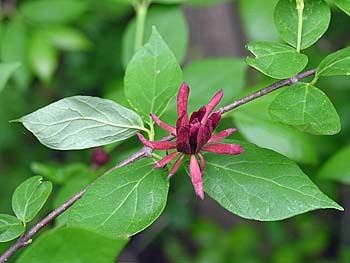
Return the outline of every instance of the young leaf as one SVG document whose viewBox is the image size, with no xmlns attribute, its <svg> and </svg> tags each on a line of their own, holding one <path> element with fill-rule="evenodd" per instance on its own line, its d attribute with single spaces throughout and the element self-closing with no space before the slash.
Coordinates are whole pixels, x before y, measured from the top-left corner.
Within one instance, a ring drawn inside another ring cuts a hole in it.
<svg viewBox="0 0 350 263">
<path fill-rule="evenodd" d="M 28 38 L 27 29 L 25 24 L 18 20 L 11 19 L 6 25 L 5 29 L 2 36 L 1 43 L 1 60 L 4 62 L 16 63 L 20 63 L 22 65 L 14 73 L 13 78 L 14 82 L 17 86 L 23 90 L 27 88 L 29 83 L 31 79 L 31 73 L 29 68 L 28 51 Z"/>
<path fill-rule="evenodd" d="M 266 75 L 278 79 L 282 79 L 290 77 L 297 74 L 304 69 L 308 62 L 308 58 L 306 55 L 298 53 L 295 49 L 287 45 L 278 43 L 262 42 L 252 42 L 248 44 L 247 43 L 246 48 L 255 55 L 255 58 L 247 57 L 246 62 L 251 66 L 260 71 Z"/>
<path fill-rule="evenodd" d="M 272 120 L 267 110 L 270 104 L 281 91 L 275 91 L 240 107 L 236 109 L 232 116 L 239 133 L 250 142 L 255 144 L 260 147 L 270 149 L 284 155 L 297 162 L 307 164 L 317 164 L 319 157 L 315 145 L 308 135 L 291 127 Z M 252 93 L 252 90 L 245 92 L 248 93 Z M 241 97 L 247 94 L 242 95 Z"/>
<path fill-rule="evenodd" d="M 12 240 L 16 238 L 21 235 L 24 231 L 24 227 L 21 222 L 15 217 L 10 215 L 4 214 L 0 214 L 0 242 L 7 242 Z"/>
<path fill-rule="evenodd" d="M 0 92 L 2 91 L 6 84 L 9 79 L 14 72 L 19 68 L 20 64 L 15 62 L 13 63 L 0 63 Z"/>
<path fill-rule="evenodd" d="M 228 104 L 238 95 L 245 84 L 245 78 L 247 66 L 242 59 L 216 58 L 204 59 L 195 61 L 189 64 L 184 68 L 183 73 L 184 79 L 191 89 L 191 102 L 189 106 L 189 112 L 196 110 L 203 106 L 203 102 L 210 100 L 213 94 L 217 92 L 218 88 L 223 89 L 225 95 L 221 101 L 222 105 Z"/>
<path fill-rule="evenodd" d="M 63 26 L 57 27 L 51 27 L 47 29 L 44 33 L 47 38 L 48 38 L 49 42 L 57 48 L 62 50 L 71 51 L 80 51 L 89 49 L 92 45 L 92 43 L 79 31 L 73 28 Z"/>
<path fill-rule="evenodd" d="M 151 35 L 153 26 L 155 26 L 177 59 L 180 64 L 184 59 L 186 54 L 188 41 L 188 28 L 181 6 L 152 6 L 149 10 L 146 18 L 143 39 L 145 43 Z M 122 56 L 123 64 L 125 68 L 135 53 L 134 51 L 135 45 L 135 41 L 136 21 L 134 18 L 128 25 L 123 37 Z M 168 21 L 165 24 L 164 21 Z"/>
<path fill-rule="evenodd" d="M 311 1 L 304 1 L 304 5 L 302 21 L 302 34 L 301 49 L 307 48 L 314 44 L 326 31 L 329 25 L 331 13 L 328 4 L 323 0 L 313 0 Z M 298 28 L 298 18 L 296 6 L 296 1 L 286 0 L 280 0 L 276 6 L 274 15 L 275 25 L 282 39 L 296 48 Z"/>
<path fill-rule="evenodd" d="M 326 95 L 319 89 L 309 84 L 300 82 L 288 88 L 278 96 L 275 99 L 271 104 L 269 108 L 269 112 L 273 119 L 282 123 L 295 126 L 297 128 L 302 131 L 318 135 L 330 135 L 338 133 L 341 128 L 340 119 L 332 103 Z"/>
<path fill-rule="evenodd" d="M 334 0 L 335 5 L 348 15 L 350 16 L 350 0 Z"/>
<path fill-rule="evenodd" d="M 208 154 L 205 155 L 206 163 L 206 168 L 204 174 L 204 188 L 207 193 L 221 205 L 228 210 L 244 218 L 265 221 L 270 221 L 279 220 L 287 218 L 316 209 L 331 208 L 342 210 L 342 207 L 322 193 L 318 188 L 302 171 L 294 162 L 279 154 L 269 150 L 258 147 L 252 144 L 239 141 L 229 141 L 229 143 L 238 143 L 242 145 L 244 149 L 243 153 L 236 156 Z"/>
<path fill-rule="evenodd" d="M 52 183 L 48 181 L 43 182 L 41 176 L 35 176 L 28 179 L 18 186 L 13 194 L 12 199 L 12 208 L 18 219 L 25 223 L 30 222 L 34 218 L 44 205 L 48 198 L 52 190 Z"/>
<path fill-rule="evenodd" d="M 64 262 L 85 263 L 108 262 L 114 262 L 120 252 L 127 242 L 127 239 L 115 238 L 79 228 L 65 227 L 48 231 L 42 234 L 32 245 L 25 249 L 16 262 L 19 263 L 27 263 L 31 262 L 40 263 L 53 263 Z"/>
<path fill-rule="evenodd" d="M 108 174 L 95 182 L 81 199 L 69 210 L 68 221 L 68 225 L 76 225 L 85 227 L 116 236 L 131 236 L 141 231 L 151 224 L 159 217 L 165 206 L 167 199 L 169 185 L 164 169 L 153 169 L 153 161 L 149 160 L 142 160 L 132 164 L 118 169 Z"/>
<path fill-rule="evenodd" d="M 88 7 L 87 2 L 83 1 L 75 0 L 49 0 L 51 1 L 43 0 L 36 0 L 32 1 L 26 2 L 20 5 L 19 10 L 20 14 L 31 22 L 35 23 L 50 24 L 54 24 L 67 23 L 73 21 L 77 19 L 86 11 Z"/>
<path fill-rule="evenodd" d="M 36 32 L 32 37 L 30 42 L 29 51 L 30 63 L 34 71 L 42 82 L 46 83 L 50 82 L 55 71 L 58 65 L 58 52 L 47 39 L 46 36 L 39 32 Z"/>
<path fill-rule="evenodd" d="M 350 185 L 350 167 L 349 163 L 350 157 L 350 145 L 347 145 L 335 153 L 330 159 L 325 162 L 321 169 L 319 173 L 319 177 L 323 179 L 327 179 Z"/>
<path fill-rule="evenodd" d="M 147 120 L 151 119 L 148 114 L 152 113 L 160 116 L 167 106 L 169 101 L 177 92 L 181 84 L 182 79 L 182 75 L 180 67 L 177 63 L 176 59 L 154 26 L 153 31 L 148 43 L 137 52 L 128 65 L 125 75 L 125 95 L 133 107 L 141 116 Z"/>
<path fill-rule="evenodd" d="M 322 76 L 328 76 L 345 75 L 350 76 L 350 46 L 345 48 L 337 51 L 329 55 L 323 59 L 317 68 L 315 79 L 317 79 Z"/>
<path fill-rule="evenodd" d="M 24 126 L 36 136 L 42 144 L 53 149 L 61 150 L 84 149 L 109 144 L 117 141 L 124 140 L 134 135 L 135 130 L 144 130 L 141 118 L 134 112 L 112 101 L 96 97 L 82 96 L 74 96 L 60 100 L 49 105 L 21 118 L 15 121 L 22 122 Z"/>
</svg>

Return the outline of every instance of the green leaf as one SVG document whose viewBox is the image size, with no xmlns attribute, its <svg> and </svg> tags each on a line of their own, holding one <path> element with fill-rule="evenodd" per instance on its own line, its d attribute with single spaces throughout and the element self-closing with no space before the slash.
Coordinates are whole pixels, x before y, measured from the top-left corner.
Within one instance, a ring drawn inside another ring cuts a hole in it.
<svg viewBox="0 0 350 263">
<path fill-rule="evenodd" d="M 307 48 L 314 44 L 326 31 L 329 25 L 331 13 L 330 8 L 324 0 L 314 0 L 310 1 L 304 1 L 304 5 L 303 16 L 301 49 Z M 296 48 L 298 27 L 298 18 L 296 6 L 296 1 L 286 0 L 280 0 L 276 6 L 274 15 L 275 25 L 282 39 L 294 47 Z"/>
<path fill-rule="evenodd" d="M 331 158 L 326 161 L 320 170 L 319 175 L 320 178 L 327 179 L 350 185 L 350 167 L 349 163 L 350 157 L 350 145 L 347 145 L 335 153 Z"/>
<path fill-rule="evenodd" d="M 204 188 L 207 193 L 221 205 L 228 210 L 244 218 L 265 221 L 281 220 L 287 218 L 316 209 L 331 208 L 342 210 L 344 209 L 325 195 L 318 188 L 302 171 L 294 162 L 279 154 L 269 150 L 258 147 L 252 144 L 239 141 L 229 141 L 229 143 L 238 143 L 242 145 L 244 149 L 243 153 L 236 156 L 224 155 L 206 154 L 206 167 L 204 175 Z"/>
<path fill-rule="evenodd" d="M 47 29 L 44 33 L 52 45 L 59 49 L 67 51 L 81 51 L 88 50 L 92 45 L 92 43 L 79 31 L 73 28 L 62 26 L 58 27 L 54 27 Z"/>
<path fill-rule="evenodd" d="M 277 32 L 275 28 L 271 26 L 273 23 L 273 15 L 275 6 L 278 0 L 263 0 L 265 1 L 257 0 L 240 0 L 238 5 L 240 17 L 244 31 L 250 41 L 278 41 L 279 37 Z"/>
<path fill-rule="evenodd" d="M 21 235 L 24 231 L 24 227 L 21 222 L 15 217 L 10 215 L 4 214 L 0 214 L 0 242 L 7 242 L 12 240 L 16 238 Z"/>
<path fill-rule="evenodd" d="M 345 48 L 337 51 L 333 53 L 328 55 L 327 57 L 323 59 L 317 68 L 315 79 L 317 79 L 322 76 L 330 76 L 345 75 L 350 76 L 350 46 Z"/>
<path fill-rule="evenodd" d="M 127 242 L 127 240 L 113 238 L 80 228 L 65 227 L 48 231 L 43 234 L 30 246 L 22 253 L 16 262 L 19 263 L 51 263 L 66 262 L 83 263 L 110 262 L 114 262 L 116 258 Z"/>
<path fill-rule="evenodd" d="M 308 62 L 308 58 L 306 55 L 298 53 L 295 49 L 287 45 L 278 43 L 262 42 L 252 42 L 246 45 L 246 47 L 249 51 L 255 55 L 255 58 L 247 57 L 246 62 L 251 66 L 260 71 L 266 75 L 277 79 L 281 79 L 288 78 L 295 75 L 304 69 Z"/>
<path fill-rule="evenodd" d="M 132 106 L 141 116 L 147 120 L 151 119 L 148 114 L 152 113 L 160 116 L 167 106 L 169 101 L 177 92 L 181 84 L 182 78 L 181 70 L 174 56 L 155 28 L 154 28 L 148 43 L 137 52 L 128 65 L 125 75 L 124 83 L 125 95 Z"/>
<path fill-rule="evenodd" d="M 6 25 L 2 38 L 1 47 L 1 58 L 3 62 L 16 63 L 20 63 L 21 67 L 15 72 L 13 78 L 14 82 L 17 86 L 23 90 L 27 88 L 31 79 L 31 73 L 29 68 L 28 51 L 28 40 L 27 29 L 25 25 L 21 21 L 15 20 L 10 20 Z"/>
<path fill-rule="evenodd" d="M 246 65 L 242 59 L 217 58 L 213 59 L 203 59 L 195 61 L 187 65 L 186 66 L 183 71 L 184 79 L 191 89 L 190 98 L 189 111 L 196 110 L 211 99 L 212 96 L 220 89 L 224 89 L 224 96 L 221 102 L 222 106 L 229 103 L 238 95 L 245 84 Z"/>
<path fill-rule="evenodd" d="M 269 108 L 269 112 L 273 119 L 282 123 L 295 126 L 297 128 L 302 131 L 318 135 L 330 135 L 338 133 L 341 128 L 340 119 L 332 103 L 326 95 L 319 89 L 309 84 L 300 82 L 295 84 L 288 88 L 278 96 L 276 98 L 271 104 Z"/>
<path fill-rule="evenodd" d="M 350 16 L 350 0 L 334 0 L 334 2 L 338 8 L 339 8 L 348 15 Z"/>
<path fill-rule="evenodd" d="M 295 161 L 307 164 L 316 164 L 318 161 L 318 154 L 315 145 L 308 135 L 293 128 L 272 120 L 268 112 L 269 105 L 280 92 L 281 91 L 276 91 L 237 108 L 232 115 L 236 126 L 244 138 L 260 147 L 270 149 L 282 154 Z M 248 94 L 252 93 L 251 89 Z"/>
<path fill-rule="evenodd" d="M 33 23 L 52 24 L 68 23 L 78 19 L 87 9 L 89 7 L 85 1 L 75 0 L 49 0 L 51 1 L 43 0 L 35 0 L 33 1 L 28 1 L 20 5 L 19 10 L 20 14 L 26 19 Z"/>
<path fill-rule="evenodd" d="M 126 139 L 134 135 L 135 130 L 144 130 L 141 118 L 134 112 L 112 101 L 96 97 L 82 96 L 74 96 L 62 99 L 21 118 L 15 121 L 22 122 L 24 126 L 36 136 L 42 144 L 52 149 L 63 150 L 81 149 L 94 147 L 108 144 Z"/>
<path fill-rule="evenodd" d="M 28 179 L 18 186 L 13 194 L 12 199 L 12 208 L 18 219 L 20 219 L 24 224 L 31 221 L 34 218 L 44 205 L 48 198 L 52 190 L 52 183 L 48 181 L 43 182 L 41 176 L 35 176 Z"/>
<path fill-rule="evenodd" d="M 156 6 L 150 8 L 146 17 L 143 40 L 144 40 L 144 44 L 151 35 L 153 26 L 155 26 L 165 41 L 176 57 L 178 62 L 181 63 L 184 59 L 186 54 L 188 41 L 188 29 L 182 9 L 180 6 Z M 134 18 L 128 25 L 123 38 L 122 58 L 124 67 L 126 67 L 134 54 L 134 46 L 136 25 L 136 21 Z M 168 21 L 165 24 L 164 21 Z"/>
<path fill-rule="evenodd" d="M 36 32 L 31 39 L 29 50 L 30 63 L 34 71 L 42 82 L 46 83 L 50 82 L 57 68 L 58 64 L 58 52 L 44 35 L 40 32 Z"/>
<path fill-rule="evenodd" d="M 0 92 L 3 90 L 7 82 L 13 73 L 19 68 L 20 64 L 21 63 L 0 63 Z"/>
<path fill-rule="evenodd" d="M 93 229 L 97 231 L 111 234 L 115 236 L 131 236 L 141 231 L 151 224 L 159 217 L 165 206 L 167 199 L 169 185 L 164 169 L 153 169 L 153 161 L 149 160 L 142 160 L 137 162 L 113 171 L 96 181 L 76 204 L 69 210 L 68 225 L 76 225 Z"/>
</svg>

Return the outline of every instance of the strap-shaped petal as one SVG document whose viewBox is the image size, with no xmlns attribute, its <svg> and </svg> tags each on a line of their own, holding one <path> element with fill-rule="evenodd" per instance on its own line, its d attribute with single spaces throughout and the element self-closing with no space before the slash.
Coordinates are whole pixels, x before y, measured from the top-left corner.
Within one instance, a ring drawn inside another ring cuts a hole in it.
<svg viewBox="0 0 350 263">
<path fill-rule="evenodd" d="M 177 103 L 178 117 L 180 117 L 184 114 L 182 121 L 182 125 L 187 125 L 188 123 L 188 104 L 189 88 L 185 81 L 183 82 L 178 93 L 177 99 Z"/>
<path fill-rule="evenodd" d="M 182 162 L 185 156 L 183 153 L 179 158 L 178 161 L 177 159 L 169 173 L 168 177 L 167 178 L 169 179 L 175 174 Z"/>
<path fill-rule="evenodd" d="M 210 114 L 218 104 L 222 98 L 223 96 L 223 90 L 221 89 L 220 91 L 216 93 L 212 99 L 210 101 L 206 107 L 206 112 L 202 120 L 201 121 L 202 124 L 205 124 Z"/>
<path fill-rule="evenodd" d="M 202 150 L 205 151 L 210 152 L 218 154 L 228 154 L 235 155 L 239 154 L 243 152 L 243 149 L 241 145 L 237 144 L 209 144 L 204 146 L 203 145 Z"/>
<path fill-rule="evenodd" d="M 219 132 L 211 137 L 208 142 L 210 143 L 213 142 L 217 142 L 223 139 L 224 139 L 230 135 L 237 130 L 234 128 L 229 128 Z"/>
<path fill-rule="evenodd" d="M 153 149 L 160 150 L 167 150 L 174 149 L 176 148 L 176 144 L 175 142 L 161 141 L 148 141 L 141 133 L 137 132 L 136 133 L 136 134 L 140 140 L 144 145 Z"/>
<path fill-rule="evenodd" d="M 156 163 L 155 163 L 153 167 L 156 169 L 157 168 L 163 167 L 169 163 L 181 153 L 179 152 L 175 152 L 167 155 L 159 161 Z"/>
<path fill-rule="evenodd" d="M 203 155 L 199 152 L 198 151 L 198 155 L 200 159 L 200 166 L 201 172 L 203 172 L 206 166 L 206 162 Z"/>
<path fill-rule="evenodd" d="M 167 124 L 163 122 L 154 114 L 150 114 L 151 118 L 155 121 L 155 123 L 163 129 L 175 135 L 176 135 L 176 128 Z"/>
<path fill-rule="evenodd" d="M 195 155 L 191 155 L 190 158 L 190 174 L 192 183 L 196 194 L 199 198 L 204 199 L 204 191 L 203 187 L 202 176 L 200 168 L 197 160 Z"/>
</svg>

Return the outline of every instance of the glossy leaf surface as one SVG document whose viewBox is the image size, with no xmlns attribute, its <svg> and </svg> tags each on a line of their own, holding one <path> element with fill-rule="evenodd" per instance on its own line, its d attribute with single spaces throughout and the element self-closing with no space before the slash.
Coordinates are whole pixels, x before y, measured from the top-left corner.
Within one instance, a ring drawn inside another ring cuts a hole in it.
<svg viewBox="0 0 350 263">
<path fill-rule="evenodd" d="M 16 262 L 19 263 L 54 263 L 63 262 L 86 263 L 95 263 L 98 259 L 98 262 L 113 262 L 127 242 L 127 240 L 113 238 L 83 229 L 67 227 L 47 231 L 42 235 L 30 246 L 26 249 L 24 251 Z"/>
<path fill-rule="evenodd" d="M 182 73 L 180 67 L 177 63 L 176 59 L 154 26 L 152 34 L 148 42 L 137 52 L 128 65 L 125 75 L 124 84 L 125 95 L 131 105 L 141 116 L 147 120 L 151 119 L 148 114 L 152 113 L 159 116 L 164 111 L 168 104 L 170 99 L 176 94 L 181 84 L 182 78 Z"/>
<path fill-rule="evenodd" d="M 12 199 L 12 208 L 18 219 L 25 223 L 31 221 L 37 214 L 45 204 L 52 190 L 52 183 L 47 181 L 43 182 L 41 176 L 35 176 L 28 179 L 18 186 L 13 194 Z"/>
<path fill-rule="evenodd" d="M 300 82 L 290 87 L 285 89 L 271 104 L 269 108 L 269 112 L 273 119 L 285 124 L 292 125 L 302 131 L 318 135 L 330 135 L 338 133 L 341 128 L 340 119 L 337 112 L 329 98 L 319 89 L 309 84 Z"/>
<path fill-rule="evenodd" d="M 302 21 L 301 49 L 304 49 L 312 45 L 325 33 L 329 26 L 331 14 L 330 9 L 326 2 L 323 0 L 313 0 L 311 1 L 304 1 L 304 7 Z M 275 8 L 274 18 L 276 27 L 282 39 L 292 46 L 296 47 L 298 30 L 298 18 L 296 6 L 296 1 L 284 0 L 280 0 Z"/>
<path fill-rule="evenodd" d="M 238 141 L 228 141 L 231 143 L 238 143 L 242 145 L 244 149 L 243 153 L 236 156 L 208 154 L 205 155 L 207 165 L 204 174 L 204 190 L 221 205 L 228 210 L 244 218 L 265 221 L 281 220 L 292 216 L 316 209 L 331 208 L 343 210 L 340 206 L 321 192 L 318 188 L 303 172 L 294 162 L 283 156 L 267 149 L 259 148 L 255 145 Z"/>
<path fill-rule="evenodd" d="M 333 53 L 328 55 L 327 57 L 323 59 L 317 68 L 316 74 L 316 78 L 318 78 L 322 76 L 330 76 L 345 75 L 350 76 L 350 46 L 345 48 L 337 51 Z"/>
<path fill-rule="evenodd" d="M 266 75 L 278 79 L 282 79 L 290 77 L 298 73 L 304 69 L 307 64 L 308 60 L 307 56 L 303 54 L 298 53 L 295 49 L 287 45 L 278 43 L 262 42 L 252 42 L 245 46 L 250 52 L 254 54 L 255 58 L 247 57 L 246 62 L 251 66 L 260 71 Z"/>
<path fill-rule="evenodd" d="M 167 198 L 169 183 L 166 177 L 167 173 L 161 169 L 153 169 L 153 160 L 142 160 L 137 162 L 115 170 L 95 182 L 81 199 L 70 209 L 68 217 L 68 225 L 75 225 L 91 229 L 116 236 L 131 236 L 141 231 L 152 223 L 159 217 L 165 206 Z"/>
<path fill-rule="evenodd" d="M 0 242 L 7 242 L 12 240 L 16 238 L 21 235 L 24 231 L 24 228 L 20 220 L 13 216 L 5 214 L 0 214 Z"/>
</svg>

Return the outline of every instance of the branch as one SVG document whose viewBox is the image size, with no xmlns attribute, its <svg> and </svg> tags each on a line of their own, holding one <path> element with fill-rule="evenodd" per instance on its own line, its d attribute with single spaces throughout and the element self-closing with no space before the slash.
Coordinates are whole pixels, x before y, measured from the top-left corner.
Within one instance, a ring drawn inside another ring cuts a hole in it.
<svg viewBox="0 0 350 263">
<path fill-rule="evenodd" d="M 93 181 L 83 189 L 55 210 L 48 215 L 37 224 L 24 235 L 19 238 L 4 254 L 0 256 L 0 263 L 5 263 L 16 251 L 25 246 L 31 243 L 31 238 L 40 230 L 47 225 L 66 210 L 70 207 L 78 200 L 79 200 L 94 182 Z M 313 69 L 303 72 L 292 77 L 278 82 L 247 96 L 219 109 L 218 112 L 225 113 L 230 111 L 240 106 L 260 97 L 285 86 L 289 86 L 293 84 L 306 77 L 313 75 L 316 71 L 316 69 Z M 97 180 L 116 169 L 124 166 L 134 162 L 142 158 L 147 157 L 151 157 L 152 149 L 147 147 L 143 147 L 133 155 L 123 161 L 119 163 L 97 178 Z M 175 138 L 172 134 L 161 139 L 161 141 L 167 141 L 171 140 Z"/>
<path fill-rule="evenodd" d="M 230 111 L 240 106 L 260 97 L 280 88 L 291 85 L 306 77 L 313 75 L 316 71 L 316 69 L 313 69 L 306 71 L 296 75 L 290 78 L 282 80 L 271 85 L 254 93 L 247 96 L 219 109 L 218 112 L 225 113 Z"/>
</svg>

